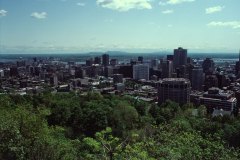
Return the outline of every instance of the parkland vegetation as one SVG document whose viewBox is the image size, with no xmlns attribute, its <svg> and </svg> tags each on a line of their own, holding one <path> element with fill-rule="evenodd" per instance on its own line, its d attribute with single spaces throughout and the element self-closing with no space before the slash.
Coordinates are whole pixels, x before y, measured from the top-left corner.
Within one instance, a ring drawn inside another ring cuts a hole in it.
<svg viewBox="0 0 240 160">
<path fill-rule="evenodd" d="M 102 160 L 153 160 L 157 159 L 162 160 L 235 160 L 240 159 L 240 117 L 223 116 L 213 117 L 206 112 L 206 108 L 203 106 L 196 107 L 191 104 L 180 106 L 174 102 L 168 101 L 160 106 L 153 104 L 144 102 L 129 96 L 103 95 L 93 92 L 87 94 L 63 93 L 52 94 L 48 93 L 37 95 L 0 95 L 0 160 L 7 160 L 93 160 L 97 159 Z"/>
</svg>

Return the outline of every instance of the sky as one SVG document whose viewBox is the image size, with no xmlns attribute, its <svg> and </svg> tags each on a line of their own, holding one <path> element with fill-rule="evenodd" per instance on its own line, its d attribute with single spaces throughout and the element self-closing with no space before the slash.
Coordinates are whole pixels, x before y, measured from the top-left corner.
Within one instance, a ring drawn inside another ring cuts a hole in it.
<svg viewBox="0 0 240 160">
<path fill-rule="evenodd" d="M 175 48 L 182 47 L 187 49 L 191 52 L 195 52 L 202 53 L 206 52 L 213 53 L 217 52 L 228 53 L 238 53 L 240 48 L 240 0 L 0 0 L 0 53 L 75 53 L 115 51 L 122 51 L 139 53 L 146 52 L 171 51 Z"/>
</svg>

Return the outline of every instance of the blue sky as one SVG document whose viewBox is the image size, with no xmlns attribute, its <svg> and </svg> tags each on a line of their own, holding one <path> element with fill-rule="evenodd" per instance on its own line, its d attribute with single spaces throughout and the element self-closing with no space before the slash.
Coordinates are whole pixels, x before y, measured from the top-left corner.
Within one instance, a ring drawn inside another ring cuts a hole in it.
<svg viewBox="0 0 240 160">
<path fill-rule="evenodd" d="M 0 0 L 0 53 L 80 53 L 92 51 L 106 51 L 113 50 L 135 52 L 171 51 L 179 46 L 189 49 L 189 52 L 224 52 L 228 53 L 238 52 L 240 45 L 240 0 Z"/>
</svg>

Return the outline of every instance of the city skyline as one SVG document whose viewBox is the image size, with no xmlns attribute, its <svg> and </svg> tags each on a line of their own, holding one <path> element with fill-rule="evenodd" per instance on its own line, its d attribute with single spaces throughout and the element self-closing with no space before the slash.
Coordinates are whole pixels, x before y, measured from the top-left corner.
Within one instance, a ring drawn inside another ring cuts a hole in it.
<svg viewBox="0 0 240 160">
<path fill-rule="evenodd" d="M 240 35 L 240 23 L 238 6 L 240 5 L 240 0 L 234 0 L 229 1 L 225 0 L 144 0 L 47 0 L 24 0 L 20 2 L 16 0 L 0 0 L 0 53 L 79 53 L 95 51 L 104 51 L 115 50 L 129 52 L 141 52 L 171 51 L 179 46 L 186 48 L 192 52 L 209 52 L 238 53 L 239 49 Z"/>
</svg>

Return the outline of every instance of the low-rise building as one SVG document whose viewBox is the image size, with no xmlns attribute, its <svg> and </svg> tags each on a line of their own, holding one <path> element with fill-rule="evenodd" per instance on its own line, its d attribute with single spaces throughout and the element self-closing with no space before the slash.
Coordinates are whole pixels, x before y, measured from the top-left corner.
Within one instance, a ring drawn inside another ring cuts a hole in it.
<svg viewBox="0 0 240 160">
<path fill-rule="evenodd" d="M 202 97 L 200 97 L 200 104 L 205 105 L 210 113 L 211 113 L 216 109 L 220 110 L 221 109 L 225 111 L 229 111 L 233 112 L 235 108 L 236 110 L 237 104 L 237 100 L 234 96 L 234 92 L 229 90 L 225 91 L 218 88 L 212 87 L 214 88 L 210 88 L 207 92 L 204 93 Z"/>
</svg>

